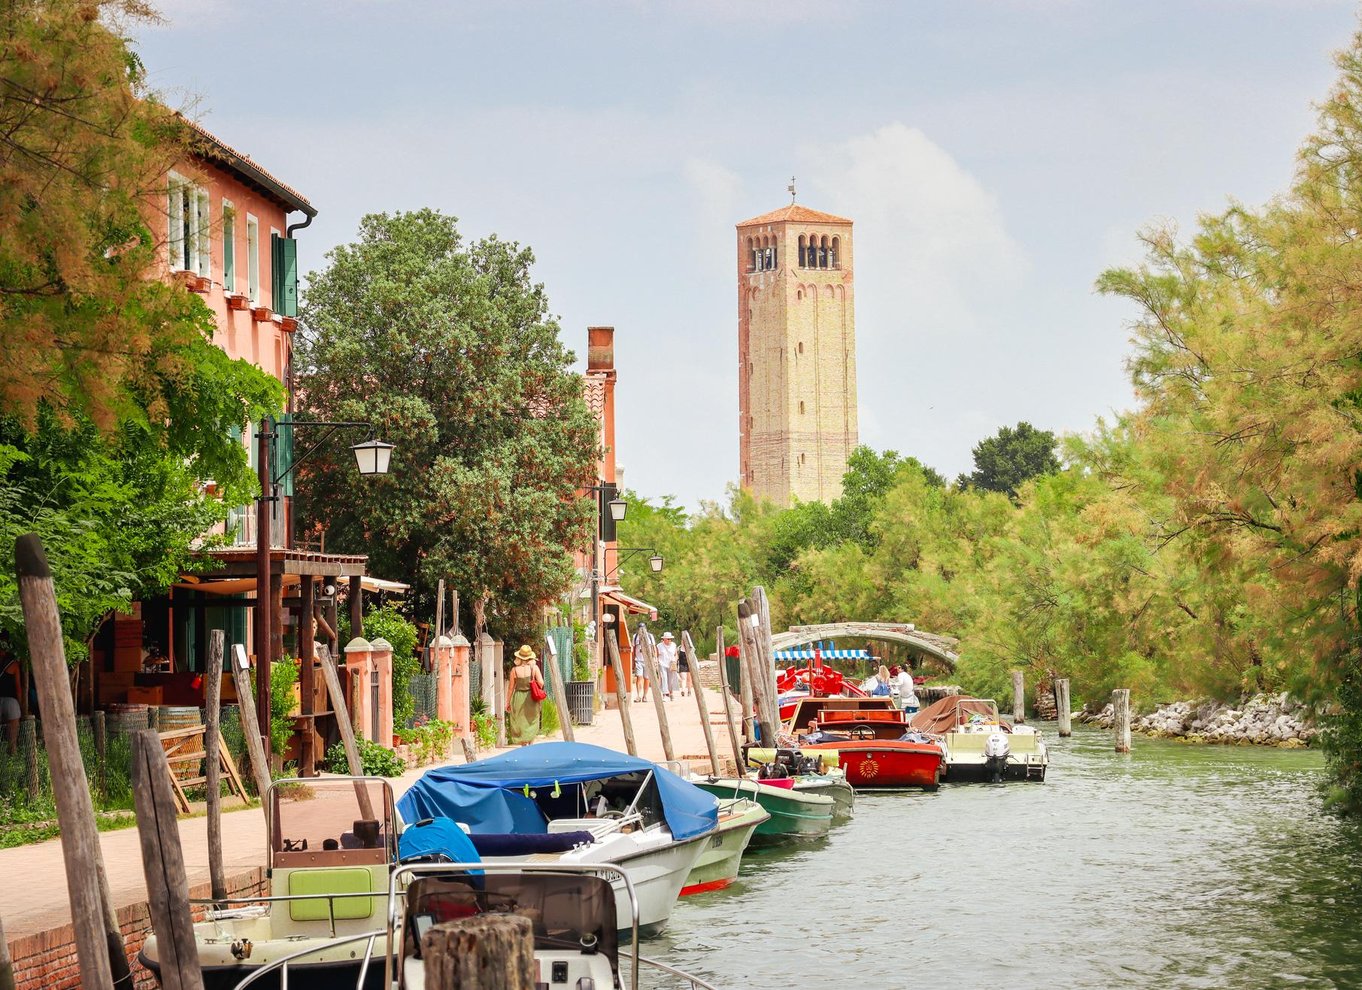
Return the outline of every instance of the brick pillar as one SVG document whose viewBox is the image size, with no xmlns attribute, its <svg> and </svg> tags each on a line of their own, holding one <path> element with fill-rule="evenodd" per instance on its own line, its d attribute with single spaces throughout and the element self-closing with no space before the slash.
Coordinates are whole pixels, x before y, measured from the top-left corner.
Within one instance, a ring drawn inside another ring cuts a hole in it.
<svg viewBox="0 0 1362 990">
<path fill-rule="evenodd" d="M 450 685 L 451 705 L 449 719 L 456 727 L 455 734 L 460 737 L 472 739 L 470 699 L 469 665 L 471 661 L 471 646 L 468 640 L 461 635 L 456 635 L 452 643 L 450 670 Z"/>
<path fill-rule="evenodd" d="M 372 648 L 370 643 L 361 637 L 356 637 L 349 642 L 344 650 L 349 682 L 357 685 L 358 691 L 351 691 L 351 699 L 355 704 L 355 711 L 351 712 L 357 734 L 362 738 L 373 740 L 372 711 L 370 700 L 372 661 Z"/>
<path fill-rule="evenodd" d="M 452 695 L 452 682 L 451 673 L 453 649 L 452 641 L 443 635 L 436 638 L 432 653 L 432 667 L 435 678 L 436 717 L 443 721 L 451 721 Z"/>
<path fill-rule="evenodd" d="M 392 693 L 393 668 L 392 645 L 381 637 L 371 641 L 372 659 L 378 672 L 379 686 L 379 714 L 377 742 L 384 747 L 393 748 L 394 723 Z"/>
</svg>

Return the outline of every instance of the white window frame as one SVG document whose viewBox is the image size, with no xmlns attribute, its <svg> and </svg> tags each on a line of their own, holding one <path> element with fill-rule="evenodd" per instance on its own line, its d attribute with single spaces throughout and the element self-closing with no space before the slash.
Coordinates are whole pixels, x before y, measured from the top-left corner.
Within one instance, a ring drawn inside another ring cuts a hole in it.
<svg viewBox="0 0 1362 990">
<path fill-rule="evenodd" d="M 236 291 L 236 275 L 237 271 L 235 243 L 235 220 L 233 203 L 225 197 L 221 200 L 221 211 L 223 238 L 223 284 L 225 293 L 233 295 Z"/>
<path fill-rule="evenodd" d="M 184 198 L 188 184 L 185 178 L 172 171 L 168 176 L 167 205 L 168 259 L 170 270 L 175 271 L 184 270 L 184 241 L 185 233 L 183 224 L 184 210 Z"/>
<path fill-rule="evenodd" d="M 247 277 L 248 281 L 247 294 L 251 305 L 256 306 L 260 304 L 259 227 L 259 219 L 252 214 L 247 213 L 246 218 L 247 250 Z"/>
<path fill-rule="evenodd" d="M 193 190 L 195 209 L 192 214 L 194 225 L 195 255 L 197 262 L 197 274 L 211 279 L 212 273 L 211 199 L 208 189 L 194 185 Z"/>
</svg>

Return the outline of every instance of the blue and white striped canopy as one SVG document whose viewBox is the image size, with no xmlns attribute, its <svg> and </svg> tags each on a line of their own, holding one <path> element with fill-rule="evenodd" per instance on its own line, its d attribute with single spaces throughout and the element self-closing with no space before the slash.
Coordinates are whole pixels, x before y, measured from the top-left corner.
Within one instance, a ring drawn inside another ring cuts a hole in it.
<svg viewBox="0 0 1362 990">
<path fill-rule="evenodd" d="M 871 652 L 864 650 L 825 649 L 817 651 L 821 659 L 858 659 L 867 660 L 873 658 Z M 779 660 L 813 660 L 816 652 L 810 648 L 802 649 L 779 650 L 774 652 L 774 659 Z"/>
</svg>

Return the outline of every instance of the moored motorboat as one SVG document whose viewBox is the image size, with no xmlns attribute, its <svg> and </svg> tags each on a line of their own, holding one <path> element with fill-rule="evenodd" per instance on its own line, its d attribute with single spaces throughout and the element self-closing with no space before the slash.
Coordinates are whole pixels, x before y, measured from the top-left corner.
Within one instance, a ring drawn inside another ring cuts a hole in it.
<svg viewBox="0 0 1362 990">
<path fill-rule="evenodd" d="M 669 771 L 649 761 L 583 743 L 552 742 L 536 744 L 473 763 L 430 770 L 408 790 L 396 807 L 405 822 L 443 816 L 465 826 L 484 863 L 555 862 L 573 865 L 614 864 L 628 869 L 638 898 L 641 932 L 647 936 L 663 930 L 689 873 L 704 852 L 717 826 L 717 802 L 713 797 Z M 628 908 L 623 887 L 615 885 L 622 917 Z"/>
<path fill-rule="evenodd" d="M 746 758 L 749 764 L 759 767 L 774 764 L 784 764 L 793 781 L 792 789 L 799 792 L 826 795 L 834 799 L 834 819 L 850 817 L 854 811 L 856 796 L 855 790 L 848 781 L 835 753 L 825 751 L 805 754 L 800 750 L 751 748 L 746 749 Z"/>
<path fill-rule="evenodd" d="M 804 699 L 798 706 L 792 728 L 797 726 L 804 732 L 799 737 L 801 751 L 806 753 L 835 752 L 849 784 L 858 789 L 936 788 L 940 784 L 945 751 L 941 744 L 931 736 L 911 730 L 906 713 L 899 709 L 887 698 Z"/>
<path fill-rule="evenodd" d="M 1001 717 L 993 700 L 948 695 L 912 716 L 909 723 L 914 731 L 941 736 L 947 753 L 944 779 L 951 781 L 1000 781 L 1004 779 L 1044 781 L 1048 766 L 1048 749 L 1041 733 L 1030 726 L 1010 724 Z"/>
<path fill-rule="evenodd" d="M 697 862 L 692 868 L 681 891 L 681 897 L 721 889 L 730 885 L 738 875 L 743 854 L 750 842 L 756 829 L 768 820 L 770 815 L 758 802 L 748 799 L 720 799 L 718 825 Z"/>
<path fill-rule="evenodd" d="M 720 799 L 745 797 L 756 801 L 769 815 L 768 820 L 758 825 L 753 836 L 753 843 L 761 845 L 785 841 L 817 839 L 827 834 L 834 820 L 834 800 L 827 795 L 795 791 L 789 779 L 767 782 L 745 777 L 691 777 L 693 784 Z"/>
<path fill-rule="evenodd" d="M 269 897 L 227 902 L 225 908 L 209 906 L 206 920 L 194 925 L 193 933 L 206 990 L 227 990 L 287 956 L 291 956 L 290 985 L 297 988 L 357 987 L 365 941 L 382 940 L 386 894 L 397 853 L 396 818 L 391 788 L 386 781 L 375 778 L 331 777 L 275 781 L 264 798 Z M 161 950 L 159 933 L 149 933 L 137 959 L 161 982 Z M 364 971 L 364 990 L 381 990 L 381 968 Z M 273 970 L 251 985 L 265 988 L 279 987 L 279 974 Z"/>
</svg>

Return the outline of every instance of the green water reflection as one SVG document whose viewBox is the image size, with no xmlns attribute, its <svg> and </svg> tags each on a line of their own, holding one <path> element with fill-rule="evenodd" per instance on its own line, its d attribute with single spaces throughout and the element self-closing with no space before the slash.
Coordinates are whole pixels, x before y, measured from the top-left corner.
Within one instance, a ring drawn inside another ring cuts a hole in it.
<svg viewBox="0 0 1362 990">
<path fill-rule="evenodd" d="M 669 933 L 646 950 L 725 988 L 847 987 L 875 990 L 923 985 L 957 987 L 1362 988 L 1362 832 L 1318 810 L 1323 761 L 1315 752 L 1196 746 L 1137 738 L 1134 754 L 1114 754 L 1109 733 L 1079 727 L 1073 739 L 1061 740 L 1044 724 L 1053 754 L 1047 783 L 944 786 L 938 794 L 866 795 L 853 818 L 818 846 L 749 855 L 739 881 L 727 891 L 682 900 Z"/>
</svg>

